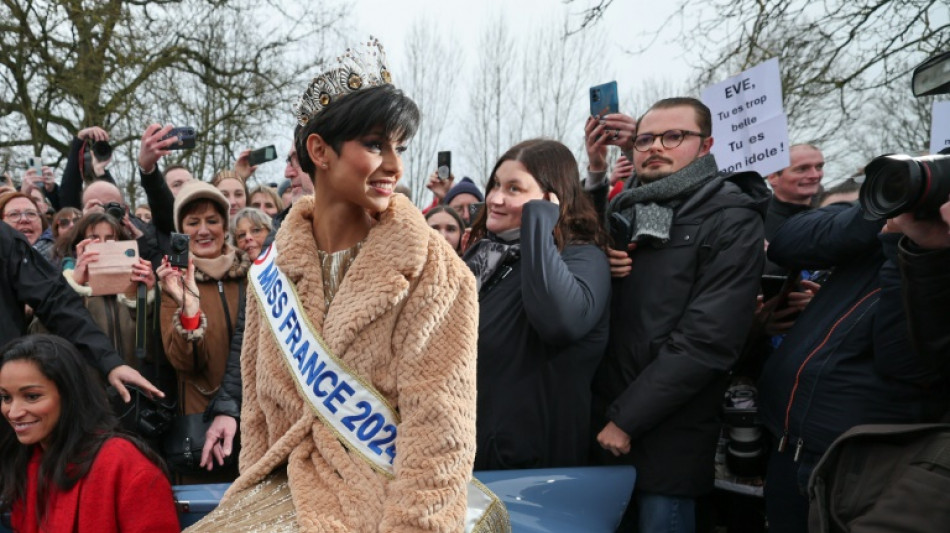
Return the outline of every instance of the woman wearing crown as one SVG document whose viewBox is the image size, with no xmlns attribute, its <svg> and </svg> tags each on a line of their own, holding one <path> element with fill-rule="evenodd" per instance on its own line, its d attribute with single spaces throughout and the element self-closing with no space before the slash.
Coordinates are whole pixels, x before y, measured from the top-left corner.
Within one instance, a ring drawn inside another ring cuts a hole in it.
<svg viewBox="0 0 950 533">
<path fill-rule="evenodd" d="M 420 121 L 417 105 L 391 85 L 381 46 L 375 40 L 361 53 L 347 51 L 339 67 L 315 79 L 298 104 L 295 143 L 301 166 L 314 180 L 315 193 L 296 202 L 276 236 L 273 247 L 261 253 L 251 271 L 241 366 L 244 392 L 241 421 L 240 475 L 217 510 L 188 531 L 460 531 L 472 528 L 465 516 L 475 448 L 475 360 L 478 310 L 474 279 L 442 237 L 428 228 L 419 210 L 405 197 L 392 192 L 403 171 L 401 154 Z M 480 530 L 498 520 L 499 504 L 488 501 Z"/>
</svg>

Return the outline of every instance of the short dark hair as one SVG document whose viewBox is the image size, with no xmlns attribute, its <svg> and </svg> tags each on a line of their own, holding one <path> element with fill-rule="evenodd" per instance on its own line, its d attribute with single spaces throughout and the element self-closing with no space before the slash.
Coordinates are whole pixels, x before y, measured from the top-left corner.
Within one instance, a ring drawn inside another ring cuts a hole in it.
<svg viewBox="0 0 950 533">
<path fill-rule="evenodd" d="M 404 141 L 411 139 L 417 130 L 421 116 L 417 105 L 401 91 L 388 84 L 350 94 L 330 104 L 307 122 L 306 126 L 298 126 L 295 131 L 295 147 L 301 169 L 313 178 L 317 167 L 310 158 L 306 145 L 308 136 L 318 134 L 336 153 L 340 152 L 343 143 L 360 137 L 369 133 L 375 128 L 382 128 L 382 134 L 387 137 Z"/>
<path fill-rule="evenodd" d="M 639 118 L 637 122 L 637 132 L 639 132 L 639 125 L 643 118 L 649 113 L 654 110 L 661 109 L 667 109 L 679 107 L 691 107 L 695 112 L 699 133 L 706 137 L 710 137 L 712 133 L 711 110 L 698 99 L 690 97 L 674 97 L 660 100 L 655 103 L 644 113 Z"/>
</svg>

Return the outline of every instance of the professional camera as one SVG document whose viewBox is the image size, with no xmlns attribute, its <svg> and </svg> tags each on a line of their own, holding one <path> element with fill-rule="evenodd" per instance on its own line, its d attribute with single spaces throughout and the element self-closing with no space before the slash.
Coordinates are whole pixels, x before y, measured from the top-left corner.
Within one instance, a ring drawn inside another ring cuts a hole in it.
<svg viewBox="0 0 950 533">
<path fill-rule="evenodd" d="M 766 445 L 756 403 L 757 392 L 754 385 L 740 381 L 732 385 L 726 393 L 723 411 L 728 440 L 726 451 L 726 465 L 732 474 L 741 478 L 751 478 L 764 476 L 766 457 Z"/>
<path fill-rule="evenodd" d="M 184 268 L 188 268 L 190 238 L 187 234 L 171 233 L 170 238 L 170 249 L 168 255 L 169 264 L 174 267 Z"/>
<path fill-rule="evenodd" d="M 871 161 L 865 169 L 866 179 L 860 190 L 860 201 L 865 211 L 876 218 L 892 218 L 902 213 L 913 212 L 916 218 L 923 219 L 939 217 L 939 209 L 950 195 L 950 155 L 929 155 L 916 158 L 900 154 L 880 156 Z"/>
<path fill-rule="evenodd" d="M 107 141 L 96 141 L 92 143 L 92 152 L 95 157 L 98 161 L 105 161 L 112 157 L 113 149 Z"/>
<path fill-rule="evenodd" d="M 121 222 L 126 214 L 125 208 L 122 204 L 115 202 L 108 202 L 104 207 L 105 212 L 117 220 Z"/>
<path fill-rule="evenodd" d="M 861 188 L 859 197 L 861 205 L 868 214 L 876 218 L 892 218 L 903 213 L 912 212 L 918 220 L 939 217 L 939 208 L 950 195 L 950 155 L 931 155 L 919 157 L 897 154 L 879 156 L 871 161 L 865 169 L 865 180 Z M 950 92 L 950 51 L 930 58 L 914 69 L 912 80 L 912 91 L 915 96 L 927 96 Z"/>
</svg>

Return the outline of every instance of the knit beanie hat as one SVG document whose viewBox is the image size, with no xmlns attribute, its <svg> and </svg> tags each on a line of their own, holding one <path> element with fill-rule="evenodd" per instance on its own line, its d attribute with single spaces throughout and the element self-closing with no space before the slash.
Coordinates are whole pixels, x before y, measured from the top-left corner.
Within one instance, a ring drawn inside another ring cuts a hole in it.
<svg viewBox="0 0 950 533">
<path fill-rule="evenodd" d="M 443 204 L 449 204 L 457 195 L 466 193 L 475 196 L 479 202 L 484 202 L 484 197 L 482 193 L 472 180 L 468 177 L 463 177 L 461 181 L 453 186 L 446 195 L 443 200 Z"/>
<path fill-rule="evenodd" d="M 176 231 L 181 233 L 182 221 L 185 215 L 186 207 L 190 204 L 198 200 L 209 200 L 217 204 L 220 208 L 221 213 L 223 213 L 225 229 L 229 228 L 229 219 L 230 203 L 220 191 L 211 184 L 196 179 L 187 182 L 183 185 L 175 199 L 173 211 Z"/>
<path fill-rule="evenodd" d="M 282 197 L 283 195 L 291 185 L 291 180 L 285 178 L 280 184 L 277 188 L 278 197 Z"/>
</svg>

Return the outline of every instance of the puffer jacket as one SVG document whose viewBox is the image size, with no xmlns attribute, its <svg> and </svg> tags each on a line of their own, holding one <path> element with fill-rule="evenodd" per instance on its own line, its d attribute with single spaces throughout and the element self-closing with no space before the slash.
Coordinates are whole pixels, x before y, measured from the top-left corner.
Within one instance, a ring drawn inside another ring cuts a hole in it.
<svg viewBox="0 0 950 533">
<path fill-rule="evenodd" d="M 631 437 L 631 452 L 618 458 L 603 452 L 604 462 L 636 465 L 638 490 L 691 498 L 713 490 L 715 450 L 720 429 L 720 409 L 729 371 L 735 366 L 754 317 L 755 303 L 764 262 L 763 221 L 770 193 L 757 173 L 718 175 L 675 207 L 669 242 L 663 245 L 638 247 L 633 253 L 632 271 L 628 276 L 614 281 L 608 349 L 594 382 L 594 416 L 602 419 L 593 427 L 595 435 L 609 419 Z"/>
</svg>

